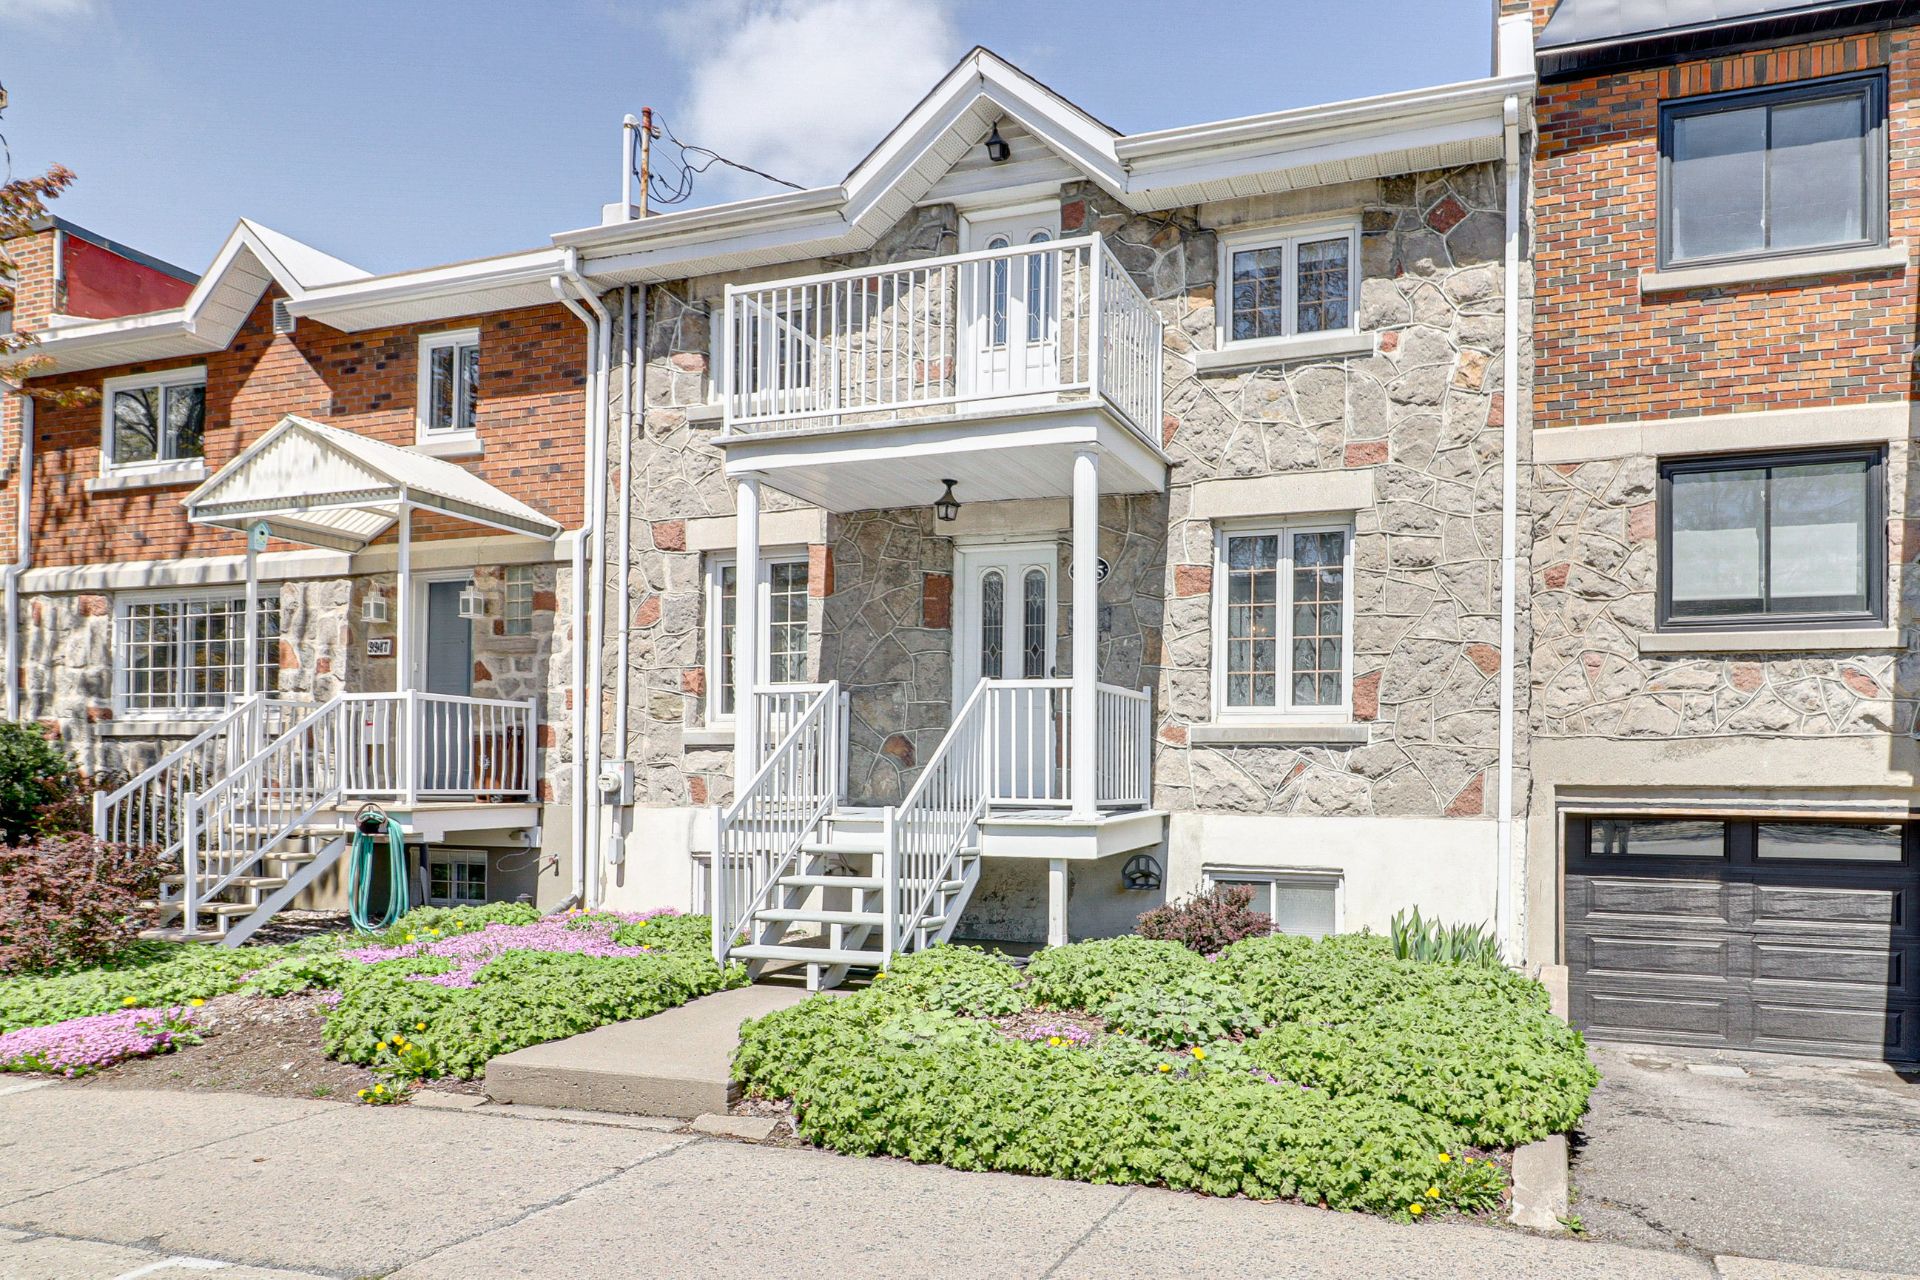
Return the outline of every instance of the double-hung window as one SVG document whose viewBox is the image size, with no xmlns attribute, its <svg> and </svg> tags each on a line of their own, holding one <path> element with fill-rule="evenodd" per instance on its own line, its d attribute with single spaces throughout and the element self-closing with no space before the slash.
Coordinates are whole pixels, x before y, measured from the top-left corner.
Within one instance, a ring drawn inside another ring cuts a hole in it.
<svg viewBox="0 0 1920 1280">
<path fill-rule="evenodd" d="M 1660 261 L 1668 267 L 1754 257 L 1884 245 L 1887 237 L 1886 78 L 1879 72 L 1668 102 L 1661 107 Z"/>
<path fill-rule="evenodd" d="M 225 592 L 126 597 L 117 601 L 114 664 L 117 701 L 121 712 L 137 715 L 201 715 L 222 711 L 242 696 L 245 684 L 243 661 L 247 623 L 247 603 L 244 593 Z M 281 614 L 276 594 L 258 602 L 258 689 L 265 692 L 275 688 Z"/>
<path fill-rule="evenodd" d="M 1878 448 L 1680 460 L 1663 464 L 1660 477 L 1660 623 L 1667 627 L 1843 623 L 1877 621 L 1884 615 L 1886 563 L 1884 454 Z"/>
<path fill-rule="evenodd" d="M 762 558 L 759 603 L 761 639 L 758 679 L 763 683 L 804 683 L 807 678 L 809 583 L 806 557 L 783 556 Z M 706 611 L 708 716 L 710 722 L 730 720 L 736 711 L 733 671 L 738 582 L 737 567 L 733 558 L 713 558 L 708 562 Z"/>
<path fill-rule="evenodd" d="M 480 371 L 478 329 L 429 334 L 420 338 L 419 367 L 418 439 L 423 443 L 472 438 L 477 431 L 477 405 Z"/>
<path fill-rule="evenodd" d="M 1214 575 L 1213 679 L 1216 714 L 1219 719 L 1256 720 L 1290 717 L 1345 719 L 1350 705 L 1352 606 L 1351 573 L 1352 530 L 1346 523 L 1294 523 L 1222 530 L 1217 536 Z"/>
<path fill-rule="evenodd" d="M 1307 228 L 1237 234 L 1223 239 L 1223 269 L 1229 285 L 1222 311 L 1222 344 L 1353 331 L 1359 257 L 1358 224 L 1344 223 Z"/>
<path fill-rule="evenodd" d="M 203 458 L 206 403 L 206 370 L 202 367 L 109 379 L 103 386 L 104 441 L 107 470 L 156 469 Z"/>
</svg>

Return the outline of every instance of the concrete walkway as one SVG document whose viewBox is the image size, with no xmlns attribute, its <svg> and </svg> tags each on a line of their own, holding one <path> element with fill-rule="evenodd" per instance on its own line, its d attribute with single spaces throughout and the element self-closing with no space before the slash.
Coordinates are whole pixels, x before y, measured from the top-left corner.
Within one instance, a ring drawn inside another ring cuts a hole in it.
<svg viewBox="0 0 1920 1280">
<path fill-rule="evenodd" d="M 1841 1275 L 1568 1240 L 1447 1222 L 1410 1226 L 1292 1206 L 984 1174 L 706 1138 L 676 1130 L 677 1122 L 490 1105 L 457 1111 L 212 1094 L 95 1089 L 64 1083 L 19 1088 L 0 1076 L 0 1280 L 106 1280 L 110 1277 L 372 1277 L 475 1280 L 666 1273 L 687 1277 L 785 1274 L 822 1267 L 869 1276 L 1067 1277 L 1256 1275 L 1277 1277 L 1464 1276 L 1758 1280 Z"/>
</svg>

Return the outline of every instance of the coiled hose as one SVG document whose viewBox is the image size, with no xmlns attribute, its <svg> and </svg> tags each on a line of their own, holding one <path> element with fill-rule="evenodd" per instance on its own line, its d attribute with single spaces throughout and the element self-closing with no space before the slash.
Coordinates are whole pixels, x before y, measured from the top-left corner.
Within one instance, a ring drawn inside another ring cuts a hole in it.
<svg viewBox="0 0 1920 1280">
<path fill-rule="evenodd" d="M 385 814 L 365 811 L 356 822 L 348 869 L 348 892 L 351 923 L 358 933 L 368 934 L 384 930 L 404 916 L 409 908 L 403 830 L 399 824 Z M 377 846 L 383 836 L 387 846 L 388 868 L 388 898 L 385 911 L 377 926 L 372 920 L 371 903 Z"/>
</svg>

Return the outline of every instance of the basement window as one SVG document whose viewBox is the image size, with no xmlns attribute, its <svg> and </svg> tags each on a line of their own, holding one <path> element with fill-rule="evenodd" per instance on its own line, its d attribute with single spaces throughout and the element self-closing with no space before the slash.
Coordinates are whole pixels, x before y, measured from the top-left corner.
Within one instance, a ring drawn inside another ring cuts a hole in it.
<svg viewBox="0 0 1920 1280">
<path fill-rule="evenodd" d="M 1341 924 L 1341 894 L 1343 879 L 1338 872 L 1209 868 L 1203 874 L 1208 887 L 1246 887 L 1254 890 L 1250 908 L 1271 917 L 1274 933 L 1319 939 L 1338 932 Z"/>
<path fill-rule="evenodd" d="M 107 470 L 154 469 L 203 457 L 206 402 L 206 371 L 204 366 L 167 372 L 110 379 L 103 384 L 103 452 Z"/>
<path fill-rule="evenodd" d="M 428 863 L 428 888 L 429 904 L 442 907 L 485 904 L 488 900 L 488 867 L 486 854 L 476 851 L 437 849 L 430 853 Z"/>
</svg>

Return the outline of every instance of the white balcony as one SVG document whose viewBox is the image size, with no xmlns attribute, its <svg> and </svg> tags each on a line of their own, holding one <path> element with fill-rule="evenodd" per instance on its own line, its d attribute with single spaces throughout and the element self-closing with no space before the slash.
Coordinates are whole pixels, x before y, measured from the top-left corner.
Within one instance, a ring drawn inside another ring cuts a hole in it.
<svg viewBox="0 0 1920 1280">
<path fill-rule="evenodd" d="M 958 479 L 965 500 L 1051 497 L 1069 492 L 1072 452 L 1094 445 L 1113 461 L 1104 485 L 1110 493 L 1162 489 L 1166 464 L 1161 449 L 1161 320 L 1100 238 L 1093 236 L 800 277 L 727 291 L 717 382 L 722 391 L 729 472 L 764 472 L 778 487 L 832 510 L 932 501 L 945 479 Z"/>
</svg>

